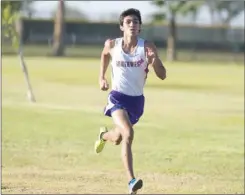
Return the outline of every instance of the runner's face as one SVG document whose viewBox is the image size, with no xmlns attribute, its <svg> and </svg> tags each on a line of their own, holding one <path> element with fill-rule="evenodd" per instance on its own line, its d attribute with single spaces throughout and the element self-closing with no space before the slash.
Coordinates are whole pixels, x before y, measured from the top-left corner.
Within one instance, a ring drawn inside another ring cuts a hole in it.
<svg viewBox="0 0 245 195">
<path fill-rule="evenodd" d="M 138 17 L 133 15 L 128 15 L 130 16 L 126 16 L 123 21 L 123 25 L 121 26 L 120 27 L 120 28 L 126 35 L 131 36 L 137 36 L 139 34 L 140 30 L 140 23 Z"/>
</svg>

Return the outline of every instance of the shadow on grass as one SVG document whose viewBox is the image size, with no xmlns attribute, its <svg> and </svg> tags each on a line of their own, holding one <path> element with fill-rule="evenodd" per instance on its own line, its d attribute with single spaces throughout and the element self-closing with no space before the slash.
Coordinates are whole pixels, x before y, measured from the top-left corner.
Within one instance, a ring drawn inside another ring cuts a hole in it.
<svg viewBox="0 0 245 195">
<path fill-rule="evenodd" d="M 7 186 L 2 185 L 1 188 L 2 190 L 9 189 Z"/>
</svg>

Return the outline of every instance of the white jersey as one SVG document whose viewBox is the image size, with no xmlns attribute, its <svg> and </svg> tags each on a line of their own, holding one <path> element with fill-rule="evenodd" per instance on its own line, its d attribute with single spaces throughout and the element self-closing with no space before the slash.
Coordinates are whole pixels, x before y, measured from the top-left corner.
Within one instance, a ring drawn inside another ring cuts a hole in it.
<svg viewBox="0 0 245 195">
<path fill-rule="evenodd" d="M 138 42 L 135 51 L 131 54 L 127 54 L 123 51 L 122 47 L 122 43 L 123 39 L 118 37 L 115 41 L 115 45 L 111 52 L 112 60 L 111 62 L 112 70 L 111 76 L 112 80 L 112 90 L 114 90 L 122 93 L 126 95 L 134 96 L 138 96 L 143 95 L 143 90 L 145 83 L 147 72 L 147 60 L 146 58 L 144 45 L 145 41 L 144 39 L 138 38 Z"/>
</svg>

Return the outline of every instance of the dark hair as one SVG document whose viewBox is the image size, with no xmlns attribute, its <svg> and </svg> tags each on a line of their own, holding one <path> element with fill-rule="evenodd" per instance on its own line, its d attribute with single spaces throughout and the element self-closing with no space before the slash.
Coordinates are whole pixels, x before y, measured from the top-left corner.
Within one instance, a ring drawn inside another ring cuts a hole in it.
<svg viewBox="0 0 245 195">
<path fill-rule="evenodd" d="M 137 17 L 139 21 L 140 24 L 142 24 L 141 15 L 140 11 L 137 9 L 131 8 L 129 9 L 128 9 L 122 12 L 119 19 L 119 22 L 121 26 L 123 25 L 123 21 L 126 16 L 133 15 Z"/>
</svg>

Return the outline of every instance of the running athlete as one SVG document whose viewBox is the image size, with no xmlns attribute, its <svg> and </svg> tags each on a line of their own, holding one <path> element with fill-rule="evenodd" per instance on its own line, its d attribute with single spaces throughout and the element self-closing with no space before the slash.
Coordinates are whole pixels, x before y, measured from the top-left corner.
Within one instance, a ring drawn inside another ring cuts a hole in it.
<svg viewBox="0 0 245 195">
<path fill-rule="evenodd" d="M 129 191 L 130 194 L 136 194 L 138 190 L 142 188 L 144 182 L 140 179 L 136 179 L 133 169 L 133 160 L 131 147 L 134 135 L 134 125 L 138 122 L 144 111 L 144 103 L 145 99 L 143 94 L 143 90 L 147 76 L 148 71 L 148 66 L 152 66 L 155 72 L 157 77 L 163 80 L 166 78 L 166 71 L 158 55 L 157 50 L 154 44 L 138 37 L 141 30 L 141 25 L 142 23 L 140 11 L 136 9 L 127 9 L 120 16 L 120 29 L 123 33 L 123 37 L 114 39 L 109 39 L 105 41 L 104 48 L 101 55 L 101 62 L 99 80 L 100 89 L 106 92 L 109 88 L 108 80 L 104 77 L 111 58 L 112 74 L 111 72 L 112 82 L 112 89 L 109 94 L 107 105 L 104 110 L 104 114 L 107 116 L 112 117 L 115 125 L 115 129 L 108 131 L 106 127 L 100 128 L 98 140 L 95 143 L 95 152 L 100 153 L 103 149 L 108 140 L 118 146 L 121 142 L 121 157 L 127 174 Z"/>
</svg>

